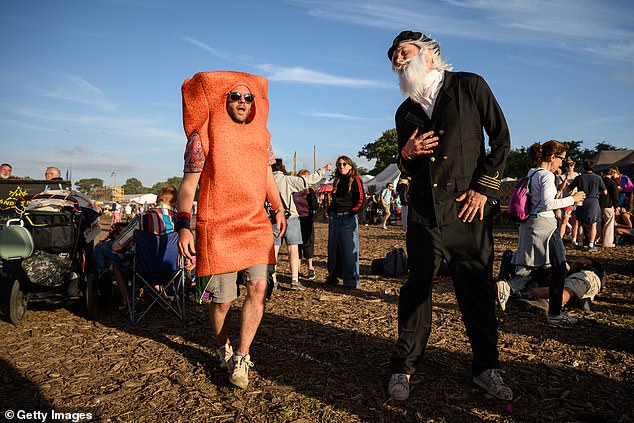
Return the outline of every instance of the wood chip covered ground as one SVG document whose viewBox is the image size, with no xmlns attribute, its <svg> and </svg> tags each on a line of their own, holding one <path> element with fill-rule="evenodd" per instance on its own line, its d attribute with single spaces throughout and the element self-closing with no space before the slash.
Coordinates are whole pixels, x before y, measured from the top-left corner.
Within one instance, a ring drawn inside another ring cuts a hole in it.
<svg viewBox="0 0 634 423">
<path fill-rule="evenodd" d="M 97 321 L 88 321 L 74 308 L 40 307 L 28 309 L 25 321 L 19 326 L 0 321 L 0 416 L 7 410 L 92 412 L 94 421 L 131 422 L 149 421 L 174 422 L 469 422 L 489 421 L 530 422 L 634 422 L 633 294 L 634 278 L 634 245 L 589 252 L 567 251 L 569 258 L 587 254 L 600 260 L 608 271 L 608 287 L 594 303 L 590 312 L 571 310 L 581 321 L 571 328 L 548 327 L 541 310 L 518 303 L 509 303 L 505 313 L 498 310 L 500 354 L 507 380 L 516 397 L 511 403 L 490 399 L 470 381 L 470 350 L 450 280 L 444 278 L 434 289 L 434 327 L 425 356 L 412 380 L 411 398 L 401 403 L 392 403 L 387 396 L 388 362 L 397 334 L 397 293 L 405 277 L 391 278 L 370 275 L 371 259 L 382 257 L 393 247 L 404 247 L 402 228 L 360 227 L 362 288 L 354 290 L 325 286 L 327 224 L 316 223 L 316 281 L 304 281 L 306 291 L 277 290 L 267 304 L 264 318 L 250 353 L 255 366 L 250 372 L 250 387 L 245 391 L 231 387 L 225 372 L 217 369 L 206 306 L 188 303 L 188 318 L 183 322 L 167 312 L 156 311 L 134 326 L 116 309 L 105 310 Z M 496 230 L 496 271 L 503 251 L 516 248 L 516 231 L 511 228 Z M 288 282 L 288 261 L 285 253 L 280 254 L 280 281 Z M 231 333 L 236 337 L 243 294 L 235 306 Z"/>
</svg>

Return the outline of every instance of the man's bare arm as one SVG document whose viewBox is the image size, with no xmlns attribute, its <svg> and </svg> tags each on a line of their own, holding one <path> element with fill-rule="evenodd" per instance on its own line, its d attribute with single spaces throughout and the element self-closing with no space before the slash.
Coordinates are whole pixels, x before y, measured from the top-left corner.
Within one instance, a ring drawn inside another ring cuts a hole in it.
<svg viewBox="0 0 634 423">
<path fill-rule="evenodd" d="M 178 213 L 191 213 L 196 190 L 201 174 L 202 173 L 184 173 L 183 179 L 180 186 L 178 198 Z M 178 245 L 180 253 L 187 258 L 191 260 L 196 253 L 193 235 L 188 228 L 181 228 L 178 230 L 179 238 Z"/>
</svg>

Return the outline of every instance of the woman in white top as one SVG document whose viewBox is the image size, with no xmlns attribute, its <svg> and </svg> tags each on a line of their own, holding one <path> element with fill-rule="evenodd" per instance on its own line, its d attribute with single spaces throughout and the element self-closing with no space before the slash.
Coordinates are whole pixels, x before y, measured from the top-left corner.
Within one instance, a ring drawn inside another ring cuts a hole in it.
<svg viewBox="0 0 634 423">
<path fill-rule="evenodd" d="M 543 144 L 535 143 L 528 150 L 531 162 L 537 166 L 529 170 L 528 175 L 532 175 L 530 186 L 531 198 L 530 218 L 520 225 L 519 230 L 518 249 L 513 259 L 513 264 L 533 270 L 550 266 L 551 272 L 549 295 L 549 308 L 546 322 L 556 325 L 560 324 L 575 323 L 576 319 L 569 317 L 561 311 L 562 305 L 562 296 L 566 271 L 566 265 L 565 248 L 558 227 L 558 223 L 553 210 L 564 208 L 584 199 L 586 194 L 581 191 L 567 197 L 557 198 L 554 170 L 562 166 L 566 158 L 566 147 L 557 141 L 551 140 Z"/>
</svg>

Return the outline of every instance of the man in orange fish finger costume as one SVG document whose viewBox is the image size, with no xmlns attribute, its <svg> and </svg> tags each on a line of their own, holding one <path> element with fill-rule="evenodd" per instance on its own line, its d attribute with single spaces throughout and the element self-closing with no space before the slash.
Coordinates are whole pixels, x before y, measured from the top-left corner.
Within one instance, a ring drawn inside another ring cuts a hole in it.
<svg viewBox="0 0 634 423">
<path fill-rule="evenodd" d="M 263 316 L 267 287 L 267 266 L 275 263 L 274 249 L 269 218 L 263 204 L 267 198 L 276 211 L 276 223 L 282 237 L 286 228 L 284 209 L 270 165 L 274 158 L 270 143 L 270 134 L 266 126 L 269 108 L 267 95 L 268 83 L 264 77 L 237 72 L 218 71 L 201 73 L 185 81 L 182 87 L 184 129 L 188 140 L 185 155 L 184 175 L 179 194 L 177 223 L 180 253 L 190 259 L 196 254 L 196 272 L 198 280 L 210 295 L 209 313 L 217 344 L 216 353 L 221 367 L 227 369 L 231 383 L 243 389 L 248 386 L 248 369 L 254 365 L 250 360 L 249 349 Z M 239 294 L 238 276 L 246 285 L 246 298 L 242 307 L 240 332 L 237 349 L 233 350 L 228 334 L 232 303 Z M 189 228 L 191 211 L 197 186 L 200 186 L 196 220 L 196 242 Z"/>
</svg>

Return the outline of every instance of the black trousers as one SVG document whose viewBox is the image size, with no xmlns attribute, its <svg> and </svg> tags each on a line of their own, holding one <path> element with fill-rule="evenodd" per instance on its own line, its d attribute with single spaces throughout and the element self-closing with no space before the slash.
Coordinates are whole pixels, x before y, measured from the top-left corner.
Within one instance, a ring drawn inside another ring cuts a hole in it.
<svg viewBox="0 0 634 423">
<path fill-rule="evenodd" d="M 304 258 L 308 259 L 314 257 L 314 220 L 312 216 L 305 217 L 301 217 L 299 218 L 303 243 L 299 247 L 299 255 L 300 259 Z"/>
<path fill-rule="evenodd" d="M 406 240 L 409 268 L 409 278 L 400 291 L 398 314 L 398 329 L 399 337 L 391 361 L 391 373 L 413 374 L 424 352 L 430 335 L 432 322 L 432 278 L 436 275 L 443 257 L 447 260 L 459 306 L 473 353 L 472 370 L 474 377 L 486 369 L 499 368 L 497 344 L 497 323 L 495 311 L 496 288 L 492 276 L 493 252 L 493 214 L 480 221 L 477 216 L 472 223 L 455 222 L 441 227 L 419 218 L 410 210 Z M 452 338 L 452 332 L 444 335 Z"/>
</svg>

